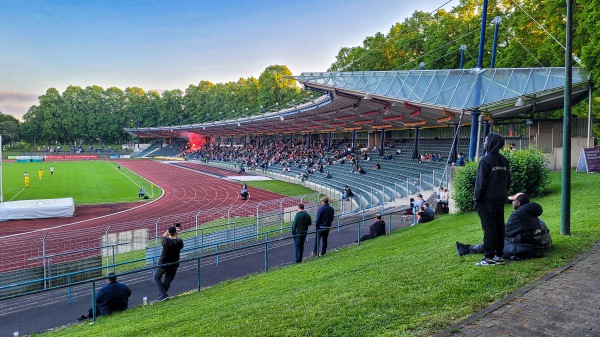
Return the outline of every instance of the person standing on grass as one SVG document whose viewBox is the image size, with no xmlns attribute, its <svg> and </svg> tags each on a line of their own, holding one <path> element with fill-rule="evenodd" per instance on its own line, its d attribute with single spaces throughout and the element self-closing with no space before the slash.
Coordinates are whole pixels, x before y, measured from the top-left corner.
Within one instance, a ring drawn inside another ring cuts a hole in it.
<svg viewBox="0 0 600 337">
<path fill-rule="evenodd" d="M 29 175 L 26 171 L 24 174 L 24 182 L 25 188 L 28 188 L 30 180 Z"/>
<path fill-rule="evenodd" d="M 476 264 L 476 266 L 484 266 L 500 264 L 504 264 L 503 254 L 504 246 L 505 229 L 504 216 L 504 206 L 508 195 L 510 184 L 510 176 L 509 163 L 506 157 L 498 152 L 505 146 L 505 140 L 499 133 L 492 132 L 485 138 L 484 145 L 485 154 L 480 161 L 475 182 L 474 197 L 475 207 L 480 218 L 482 227 L 484 234 L 483 238 L 485 251 L 483 259 Z"/>
<path fill-rule="evenodd" d="M 334 219 L 334 209 L 328 204 L 329 200 L 326 196 L 321 199 L 322 206 L 319 209 L 317 213 L 315 224 L 316 228 L 316 236 L 315 243 L 312 255 L 317 255 L 319 242 L 321 240 L 321 255 L 325 255 L 327 249 L 328 241 L 328 236 L 332 223 Z"/>
<path fill-rule="evenodd" d="M 178 262 L 180 258 L 180 252 L 184 246 L 183 241 L 178 236 L 177 230 L 176 226 L 171 226 L 163 235 L 162 240 L 162 245 L 163 249 L 159 259 L 159 265 Z M 162 266 L 155 269 L 153 280 L 156 287 L 159 292 L 158 301 L 169 299 L 168 291 L 171 283 L 175 277 L 179 264 L 175 263 L 167 266 Z M 164 281 L 162 279 L 163 275 L 165 276 Z"/>
<path fill-rule="evenodd" d="M 42 180 L 43 174 L 43 172 L 41 168 L 38 170 L 38 174 L 39 180 Z"/>
<path fill-rule="evenodd" d="M 117 170 L 121 171 L 120 170 L 121 166 L 120 167 L 120 163 L 117 163 Z"/>
<path fill-rule="evenodd" d="M 54 167 L 52 166 L 50 166 L 50 175 L 53 176 L 54 174 Z"/>
<path fill-rule="evenodd" d="M 308 227 L 312 224 L 312 220 L 310 215 L 306 212 L 304 204 L 298 204 L 298 211 L 295 216 L 291 226 L 294 243 L 295 257 L 295 263 L 301 263 L 302 261 L 304 250 L 304 246 L 306 239 L 308 231 Z"/>
</svg>

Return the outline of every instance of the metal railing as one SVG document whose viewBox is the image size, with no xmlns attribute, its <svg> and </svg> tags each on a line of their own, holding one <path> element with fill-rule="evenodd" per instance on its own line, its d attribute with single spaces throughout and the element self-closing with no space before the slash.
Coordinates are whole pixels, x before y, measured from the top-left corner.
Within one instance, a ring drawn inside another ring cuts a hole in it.
<svg viewBox="0 0 600 337">
<path fill-rule="evenodd" d="M 200 290 L 202 286 L 201 268 L 203 260 L 215 259 L 217 265 L 221 256 L 243 251 L 259 250 L 264 249 L 264 271 L 269 272 L 269 246 L 292 241 L 294 237 L 288 232 L 283 234 L 282 229 L 290 230 L 289 226 L 262 231 L 258 237 L 254 235 L 208 244 L 202 243 L 198 246 L 187 247 L 182 250 L 182 254 L 200 252 L 196 254 L 190 254 L 176 262 L 160 265 L 154 263 L 149 266 L 118 273 L 116 276 L 132 275 L 162 267 L 189 262 L 196 262 L 196 289 Z M 52 290 L 67 288 L 68 302 L 72 304 L 72 288 L 81 285 L 91 284 L 92 290 L 92 308 L 94 319 L 96 319 L 96 288 L 97 282 L 105 282 L 105 277 L 97 277 L 90 279 L 72 282 L 73 278 L 80 274 L 100 271 L 125 265 L 142 261 L 155 260 L 158 256 L 152 256 L 139 259 L 111 264 L 107 266 L 102 266 L 60 275 L 48 276 L 43 278 L 0 287 L 0 292 L 13 287 L 20 287 L 41 282 L 47 283 L 50 287 L 12 295 L 1 298 L 3 300 L 46 292 Z M 398 210 L 386 214 L 383 205 L 379 207 L 350 212 L 337 215 L 337 222 L 331 229 L 340 232 L 343 227 L 357 226 L 357 244 L 360 245 L 361 227 L 365 225 L 365 221 L 374 217 L 376 212 L 382 214 L 383 218 L 387 218 L 388 234 L 392 233 L 392 215 L 398 215 L 405 210 Z M 51 281 L 67 277 L 67 283 L 53 285 Z M 309 231 L 307 240 L 318 233 L 315 231 Z M 235 241 L 244 243 L 239 246 L 234 245 Z M 218 249 L 224 246 L 230 249 Z"/>
</svg>

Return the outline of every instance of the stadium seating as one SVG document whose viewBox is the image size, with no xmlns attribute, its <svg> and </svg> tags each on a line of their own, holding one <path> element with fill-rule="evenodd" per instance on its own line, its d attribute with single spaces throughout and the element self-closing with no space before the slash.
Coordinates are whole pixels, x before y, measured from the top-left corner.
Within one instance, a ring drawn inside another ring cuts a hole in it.
<svg viewBox="0 0 600 337">
<path fill-rule="evenodd" d="M 152 153 L 157 150 L 161 148 L 164 142 L 162 141 L 156 141 L 153 143 L 147 148 L 142 151 L 138 154 L 135 156 L 140 157 L 146 157 L 147 155 Z"/>
</svg>

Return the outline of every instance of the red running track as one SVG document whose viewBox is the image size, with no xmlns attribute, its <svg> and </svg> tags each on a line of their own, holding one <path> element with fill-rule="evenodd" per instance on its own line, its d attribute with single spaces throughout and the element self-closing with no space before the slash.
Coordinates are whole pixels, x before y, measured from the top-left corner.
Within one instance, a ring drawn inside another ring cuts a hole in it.
<svg viewBox="0 0 600 337">
<path fill-rule="evenodd" d="M 67 251 L 71 252 L 100 245 L 99 239 L 108 234 L 141 228 L 148 228 L 149 237 L 153 236 L 156 219 L 160 218 L 159 236 L 173 221 L 181 222 L 184 228 L 194 222 L 194 215 L 204 210 L 229 207 L 241 208 L 248 203 L 249 207 L 261 201 L 281 199 L 283 195 L 261 190 L 251 190 L 251 200 L 239 200 L 240 183 L 202 173 L 197 170 L 180 167 L 161 162 L 146 160 L 118 161 L 125 167 L 147 179 L 164 190 L 164 196 L 152 202 L 141 203 L 131 208 L 99 217 L 90 218 L 94 212 L 86 212 L 82 217 L 76 216 L 72 218 L 11 221 L 0 224 L 6 234 L 0 237 L 0 272 L 5 271 L 40 266 L 42 260 L 31 260 L 42 255 L 42 250 L 47 254 L 55 254 Z M 89 253 L 69 255 L 73 258 L 89 257 Z M 110 206 L 100 205 L 100 212 L 110 210 Z M 236 174 L 229 171 L 215 169 L 231 176 Z M 217 214 L 206 216 L 216 218 Z M 52 262 L 56 262 L 61 259 L 57 257 Z M 207 170 L 215 172 L 214 167 Z M 41 248 L 44 240 L 45 250 Z M 125 208 L 133 206 L 129 203 Z M 201 219 L 207 221 L 212 219 Z"/>
</svg>

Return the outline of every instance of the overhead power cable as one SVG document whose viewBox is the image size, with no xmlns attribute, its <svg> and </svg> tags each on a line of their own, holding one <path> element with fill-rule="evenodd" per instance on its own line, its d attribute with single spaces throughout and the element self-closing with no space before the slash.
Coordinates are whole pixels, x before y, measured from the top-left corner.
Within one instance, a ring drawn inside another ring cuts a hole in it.
<svg viewBox="0 0 600 337">
<path fill-rule="evenodd" d="M 533 21 L 537 24 L 540 29 L 541 29 L 549 36 L 558 44 L 564 49 L 562 50 L 566 50 L 566 47 L 558 40 L 547 30 L 526 11 L 516 2 L 512 0 L 511 1 L 512 3 L 520 9 Z M 581 61 L 577 56 L 573 54 L 573 58 L 577 63 L 581 65 Z"/>
<path fill-rule="evenodd" d="M 368 50 L 355 60 L 354 60 L 342 68 L 340 71 L 343 71 L 366 56 L 373 51 L 377 50 L 378 49 L 386 43 L 396 38 L 400 34 L 405 32 L 407 28 L 404 28 L 406 29 L 400 31 L 390 38 L 380 44 L 374 48 Z M 455 0 L 448 0 L 443 4 L 435 9 L 429 13 L 431 15 L 448 4 Z"/>
<path fill-rule="evenodd" d="M 530 54 L 541 67 L 545 67 L 544 66 L 529 50 L 529 49 L 524 46 L 518 39 L 513 32 L 506 27 L 502 22 L 501 24 L 513 37 L 525 50 L 526 52 Z"/>
<path fill-rule="evenodd" d="M 422 57 L 426 56 L 436 51 L 437 50 L 447 46 L 465 37 L 474 33 L 475 32 L 479 31 L 479 28 L 464 34 L 457 38 L 449 42 L 426 53 L 420 56 Z M 405 66 L 413 62 L 419 61 L 417 60 L 411 60 L 392 70 L 400 70 Z"/>
</svg>

